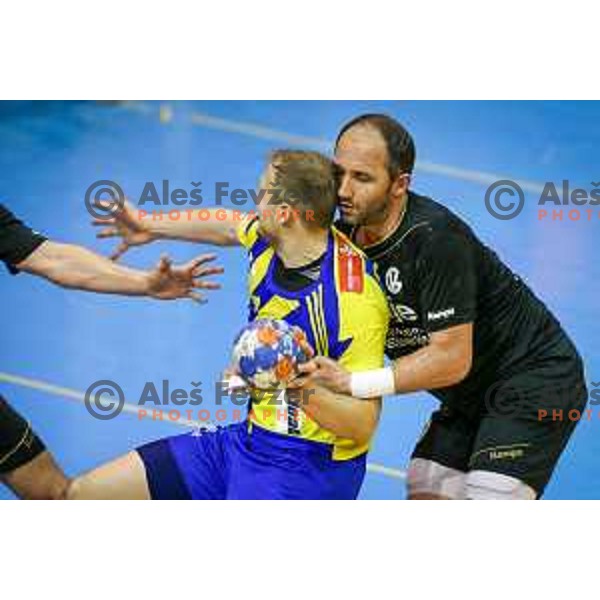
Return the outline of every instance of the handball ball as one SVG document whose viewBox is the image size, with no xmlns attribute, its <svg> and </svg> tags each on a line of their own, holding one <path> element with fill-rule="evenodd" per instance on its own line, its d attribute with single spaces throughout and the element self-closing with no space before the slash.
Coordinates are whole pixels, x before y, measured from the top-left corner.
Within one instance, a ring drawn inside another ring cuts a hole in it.
<svg viewBox="0 0 600 600">
<path fill-rule="evenodd" d="M 233 362 L 239 374 L 250 386 L 261 389 L 272 389 L 287 384 L 296 374 L 298 365 L 310 359 L 314 354 L 303 330 L 284 321 L 273 319 L 257 319 L 246 326 L 238 335 L 234 344 L 233 357 Z"/>
</svg>

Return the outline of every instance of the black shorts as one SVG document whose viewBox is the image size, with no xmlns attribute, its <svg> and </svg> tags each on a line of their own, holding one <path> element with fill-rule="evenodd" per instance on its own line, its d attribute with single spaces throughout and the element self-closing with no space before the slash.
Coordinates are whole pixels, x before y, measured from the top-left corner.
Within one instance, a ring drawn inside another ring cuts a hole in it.
<svg viewBox="0 0 600 600">
<path fill-rule="evenodd" d="M 46 450 L 43 443 L 31 428 L 31 424 L 12 408 L 4 398 L 0 395 L 0 475 L 7 473 L 30 462 L 40 454 Z"/>
<path fill-rule="evenodd" d="M 587 390 L 583 378 L 576 378 L 558 385 L 548 386 L 548 380 L 544 377 L 545 385 L 530 385 L 536 380 L 530 372 L 521 376 L 512 378 L 485 391 L 482 398 L 471 399 L 484 407 L 475 416 L 454 403 L 443 403 L 440 409 L 434 412 L 413 452 L 412 457 L 430 460 L 450 468 L 465 472 L 480 470 L 495 472 L 516 478 L 530 486 L 541 496 L 551 476 L 556 464 L 584 410 L 587 402 Z"/>
</svg>

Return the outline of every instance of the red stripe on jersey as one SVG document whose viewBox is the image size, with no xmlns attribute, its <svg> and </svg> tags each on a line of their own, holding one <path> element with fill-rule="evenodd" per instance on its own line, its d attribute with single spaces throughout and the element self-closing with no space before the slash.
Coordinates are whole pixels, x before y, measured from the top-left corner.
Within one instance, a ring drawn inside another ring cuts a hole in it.
<svg viewBox="0 0 600 600">
<path fill-rule="evenodd" d="M 339 248 L 338 261 L 338 270 L 340 278 L 340 287 L 342 292 L 349 292 L 362 293 L 364 288 L 364 273 L 362 257 L 347 244 L 341 243 Z"/>
</svg>

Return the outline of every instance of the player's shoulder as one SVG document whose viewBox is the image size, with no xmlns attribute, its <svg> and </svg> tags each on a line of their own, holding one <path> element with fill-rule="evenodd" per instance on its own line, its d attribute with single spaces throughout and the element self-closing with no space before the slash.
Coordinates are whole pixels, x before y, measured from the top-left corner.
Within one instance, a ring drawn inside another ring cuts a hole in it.
<svg viewBox="0 0 600 600">
<path fill-rule="evenodd" d="M 237 226 L 238 235 L 243 236 L 249 236 L 250 232 L 257 229 L 258 225 L 258 216 L 252 213 L 248 213 L 243 216 Z"/>
<path fill-rule="evenodd" d="M 407 221 L 405 225 L 403 235 L 407 241 L 418 247 L 426 247 L 441 238 L 456 237 L 471 240 L 474 235 L 469 225 L 459 216 L 447 207 L 432 198 L 412 192 L 409 192 L 407 215 Z"/>
<path fill-rule="evenodd" d="M 256 257 L 260 253 L 269 246 L 267 241 L 260 233 L 258 216 L 251 212 L 244 216 L 236 227 L 236 234 L 240 244 L 250 252 L 252 256 Z"/>
</svg>

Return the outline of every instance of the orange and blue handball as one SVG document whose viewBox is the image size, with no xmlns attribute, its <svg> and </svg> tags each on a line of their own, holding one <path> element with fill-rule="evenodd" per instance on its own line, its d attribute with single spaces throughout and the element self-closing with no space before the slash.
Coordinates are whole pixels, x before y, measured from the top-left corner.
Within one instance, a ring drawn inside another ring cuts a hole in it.
<svg viewBox="0 0 600 600">
<path fill-rule="evenodd" d="M 272 389 L 284 386 L 296 376 L 298 365 L 304 363 L 314 356 L 314 352 L 303 330 L 282 320 L 265 318 L 260 318 L 249 323 L 238 335 L 234 343 L 233 362 L 239 374 L 249 386 L 261 389 Z"/>
</svg>

